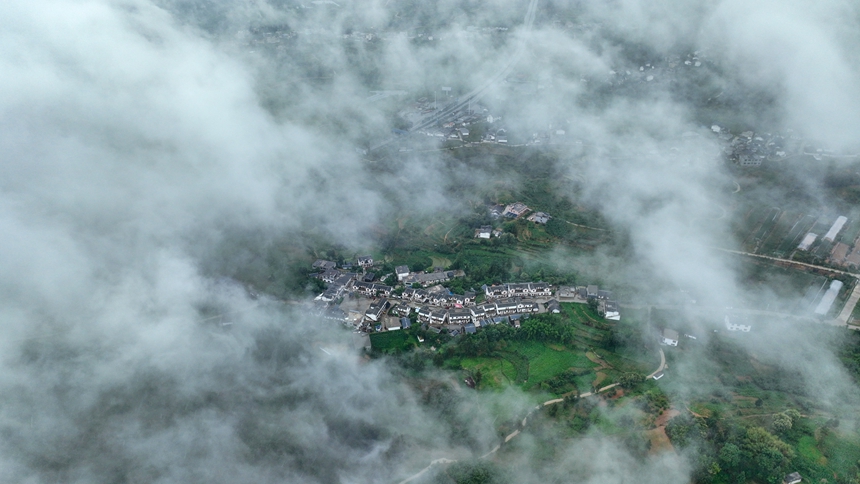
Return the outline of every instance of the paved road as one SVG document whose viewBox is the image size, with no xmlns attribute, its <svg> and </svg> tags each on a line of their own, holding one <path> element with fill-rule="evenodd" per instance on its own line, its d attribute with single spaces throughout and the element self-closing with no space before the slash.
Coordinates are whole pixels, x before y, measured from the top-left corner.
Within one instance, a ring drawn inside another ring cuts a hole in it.
<svg viewBox="0 0 860 484">
<path fill-rule="evenodd" d="M 856 284 L 850 296 L 838 317 L 837 316 L 836 322 L 842 325 L 847 325 L 849 317 L 851 316 L 855 307 L 860 299 L 860 280 Z"/>
<path fill-rule="evenodd" d="M 860 274 L 853 273 L 841 270 L 785 259 L 757 254 L 713 247 L 714 249 L 726 252 L 785 263 L 836 273 L 852 277 L 859 280 L 855 284 L 853 291 L 839 315 L 836 319 L 824 321 L 827 323 L 839 326 L 847 326 L 853 329 L 860 329 L 860 328 L 852 327 L 847 325 L 848 320 L 854 309 L 860 299 Z"/>
<path fill-rule="evenodd" d="M 763 255 L 715 247 L 711 247 L 714 249 L 725 252 L 741 255 L 786 263 L 794 265 L 797 265 L 820 270 L 841 274 L 860 279 L 860 274 L 853 273 L 841 270 L 792 260 Z"/>
</svg>

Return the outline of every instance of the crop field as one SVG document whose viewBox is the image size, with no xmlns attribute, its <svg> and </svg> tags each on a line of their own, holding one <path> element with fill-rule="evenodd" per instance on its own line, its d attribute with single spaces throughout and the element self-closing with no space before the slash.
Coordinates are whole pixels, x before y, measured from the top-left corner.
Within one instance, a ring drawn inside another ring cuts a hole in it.
<svg viewBox="0 0 860 484">
<path fill-rule="evenodd" d="M 786 235 L 782 239 L 775 251 L 774 255 L 781 257 L 786 257 L 796 248 L 803 238 L 810 230 L 815 223 L 816 217 L 808 214 L 800 214 Z"/>
</svg>

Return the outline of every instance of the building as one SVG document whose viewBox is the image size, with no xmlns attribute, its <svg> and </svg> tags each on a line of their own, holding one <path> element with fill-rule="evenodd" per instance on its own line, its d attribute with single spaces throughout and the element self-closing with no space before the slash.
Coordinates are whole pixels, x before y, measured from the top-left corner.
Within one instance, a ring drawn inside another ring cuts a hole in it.
<svg viewBox="0 0 860 484">
<path fill-rule="evenodd" d="M 537 212 L 529 216 L 527 220 L 540 224 L 545 224 L 552 218 L 549 214 L 542 212 Z"/>
<path fill-rule="evenodd" d="M 384 298 L 377 301 L 374 301 L 365 312 L 365 318 L 372 321 L 376 322 L 381 320 L 383 313 L 388 309 L 390 305 L 388 301 Z"/>
<path fill-rule="evenodd" d="M 548 312 L 554 314 L 558 314 L 561 312 L 561 308 L 560 304 L 557 300 L 553 299 L 550 299 L 546 304 L 547 313 Z"/>
<path fill-rule="evenodd" d="M 551 287 L 546 283 L 539 282 L 535 283 L 511 283 L 484 287 L 485 295 L 487 298 L 512 297 L 548 297 L 552 295 Z"/>
<path fill-rule="evenodd" d="M 395 269 L 395 273 L 397 277 L 398 281 L 403 281 L 410 273 L 409 267 L 405 265 L 400 265 L 402 266 L 397 266 Z"/>
<path fill-rule="evenodd" d="M 597 285 L 588 285 L 586 288 L 586 299 L 590 299 L 597 298 L 599 293 L 599 290 Z"/>
<path fill-rule="evenodd" d="M 470 322 L 464 326 L 464 330 L 465 334 L 475 334 L 476 332 L 476 325 Z"/>
<path fill-rule="evenodd" d="M 400 297 L 405 300 L 411 300 L 417 302 L 426 303 L 430 301 L 430 296 L 426 290 L 420 289 L 410 288 L 406 288 Z"/>
<path fill-rule="evenodd" d="M 677 346 L 679 341 L 679 332 L 667 328 L 662 331 L 660 343 L 664 345 Z"/>
<path fill-rule="evenodd" d="M 318 277 L 325 282 L 332 283 L 342 275 L 339 271 L 332 269 L 328 269 L 318 274 Z"/>
<path fill-rule="evenodd" d="M 311 265 L 315 269 L 319 269 L 324 271 L 336 268 L 336 263 L 332 261 L 318 259 Z"/>
<path fill-rule="evenodd" d="M 757 156 L 752 152 L 748 150 L 743 150 L 737 154 L 738 161 L 739 165 L 744 166 L 760 166 L 762 162 L 762 156 Z"/>
<path fill-rule="evenodd" d="M 417 312 L 418 320 L 423 323 L 429 323 L 431 319 L 431 315 L 432 311 L 428 306 L 423 306 L 418 308 Z"/>
<path fill-rule="evenodd" d="M 842 281 L 836 280 L 832 280 L 828 289 L 822 297 L 814 311 L 815 314 L 823 316 L 827 314 L 836 298 L 843 285 Z"/>
<path fill-rule="evenodd" d="M 397 304 L 393 309 L 396 314 L 404 317 L 409 315 L 411 311 L 411 309 L 408 305 L 404 304 Z"/>
<path fill-rule="evenodd" d="M 435 284 L 441 283 L 450 280 L 448 274 L 454 275 L 452 271 L 447 272 L 419 273 L 409 275 L 402 281 L 406 284 L 410 284 L 417 283 L 425 287 Z"/>
<path fill-rule="evenodd" d="M 384 296 L 386 297 L 390 295 L 393 288 L 385 285 L 360 281 L 356 281 L 352 286 L 361 294 L 370 297 Z"/>
<path fill-rule="evenodd" d="M 511 204 L 507 205 L 503 213 L 503 216 L 511 218 L 516 218 L 526 213 L 530 208 L 521 202 L 516 202 Z"/>
<path fill-rule="evenodd" d="M 429 323 L 432 325 L 443 325 L 447 320 L 448 315 L 448 311 L 441 309 L 431 309 L 430 314 Z"/>
<path fill-rule="evenodd" d="M 800 250 L 808 250 L 815 241 L 817 237 L 817 234 L 811 233 L 807 233 L 804 238 L 798 246 L 797 248 Z"/>
<path fill-rule="evenodd" d="M 363 268 L 365 268 L 372 267 L 374 262 L 372 257 L 368 255 L 366 256 L 362 256 L 358 257 L 357 261 L 359 266 Z"/>
<path fill-rule="evenodd" d="M 619 307 L 617 302 L 616 301 L 603 301 L 603 312 L 604 318 L 609 320 L 620 321 L 620 312 Z"/>
<path fill-rule="evenodd" d="M 486 312 L 482 304 L 481 306 L 474 306 L 469 308 L 470 314 L 473 321 L 478 322 L 486 318 Z"/>
<path fill-rule="evenodd" d="M 492 226 L 483 226 L 478 229 L 477 229 L 475 234 L 475 238 L 487 239 L 491 238 L 492 232 Z"/>
<path fill-rule="evenodd" d="M 472 321 L 472 315 L 470 310 L 465 308 L 455 308 L 448 310 L 447 316 L 449 324 L 463 324 L 468 323 Z"/>
<path fill-rule="evenodd" d="M 402 329 L 409 329 L 411 326 L 411 322 L 409 318 L 407 317 L 401 317 L 399 321 L 400 321 L 400 325 Z"/>
<path fill-rule="evenodd" d="M 785 476 L 784 481 L 783 479 L 783 484 L 797 484 L 799 483 L 803 480 L 798 472 L 794 472 Z"/>
<path fill-rule="evenodd" d="M 749 332 L 751 329 L 751 325 L 745 324 L 744 325 L 745 321 L 737 317 L 730 318 L 727 314 L 724 319 L 727 330 L 732 331 L 736 331 Z"/>
<path fill-rule="evenodd" d="M 840 232 L 847 221 L 847 218 L 844 216 L 839 216 L 825 235 L 824 234 L 823 240 L 833 242 L 838 234 Z"/>
</svg>

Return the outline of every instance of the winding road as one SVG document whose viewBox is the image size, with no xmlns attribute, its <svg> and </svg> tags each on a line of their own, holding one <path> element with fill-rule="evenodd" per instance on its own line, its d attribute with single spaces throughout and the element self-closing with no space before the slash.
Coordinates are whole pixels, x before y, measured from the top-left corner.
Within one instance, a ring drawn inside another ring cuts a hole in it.
<svg viewBox="0 0 860 484">
<path fill-rule="evenodd" d="M 494 454 L 501 449 L 502 444 L 506 444 L 521 434 L 522 429 L 527 425 L 529 417 L 535 412 L 544 407 L 563 402 L 565 398 L 556 398 L 544 402 L 534 407 L 522 420 L 519 428 L 515 430 L 506 436 L 503 441 L 488 452 L 480 457 L 481 460 Z M 404 484 L 414 480 L 426 473 L 433 467 L 440 464 L 450 464 L 458 461 L 454 459 L 441 458 L 433 461 L 426 467 L 417 473 L 399 482 L 399 484 Z M 653 378 L 656 374 L 665 369 L 665 355 L 661 347 L 659 348 L 660 356 L 660 366 L 645 378 Z M 579 395 L 579 398 L 587 397 L 604 392 L 619 385 L 619 383 L 614 383 L 603 387 L 594 392 L 587 392 Z"/>
</svg>

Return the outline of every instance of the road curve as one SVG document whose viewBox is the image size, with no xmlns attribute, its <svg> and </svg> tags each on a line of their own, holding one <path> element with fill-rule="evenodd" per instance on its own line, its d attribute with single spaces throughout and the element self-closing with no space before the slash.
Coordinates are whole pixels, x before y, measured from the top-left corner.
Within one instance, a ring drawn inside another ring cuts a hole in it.
<svg viewBox="0 0 860 484">
<path fill-rule="evenodd" d="M 496 446 L 488 452 L 480 457 L 481 460 L 494 454 L 500 450 L 502 444 L 506 444 L 521 434 L 522 429 L 527 425 L 528 419 L 535 411 L 547 406 L 563 402 L 564 398 L 555 398 L 542 403 L 533 408 L 523 419 L 519 428 L 505 436 L 502 443 Z M 405 484 L 421 476 L 431 469 L 434 465 L 454 463 L 458 460 L 442 458 L 433 461 L 426 467 L 417 473 L 402 481 L 398 484 Z M 579 399 L 604 392 L 619 385 L 619 383 L 614 383 L 603 387 L 594 392 L 587 392 L 579 395 Z M 655 371 L 649 374 L 647 378 L 651 378 L 665 368 L 665 355 L 661 347 L 659 348 L 660 356 L 660 365 Z"/>
</svg>

